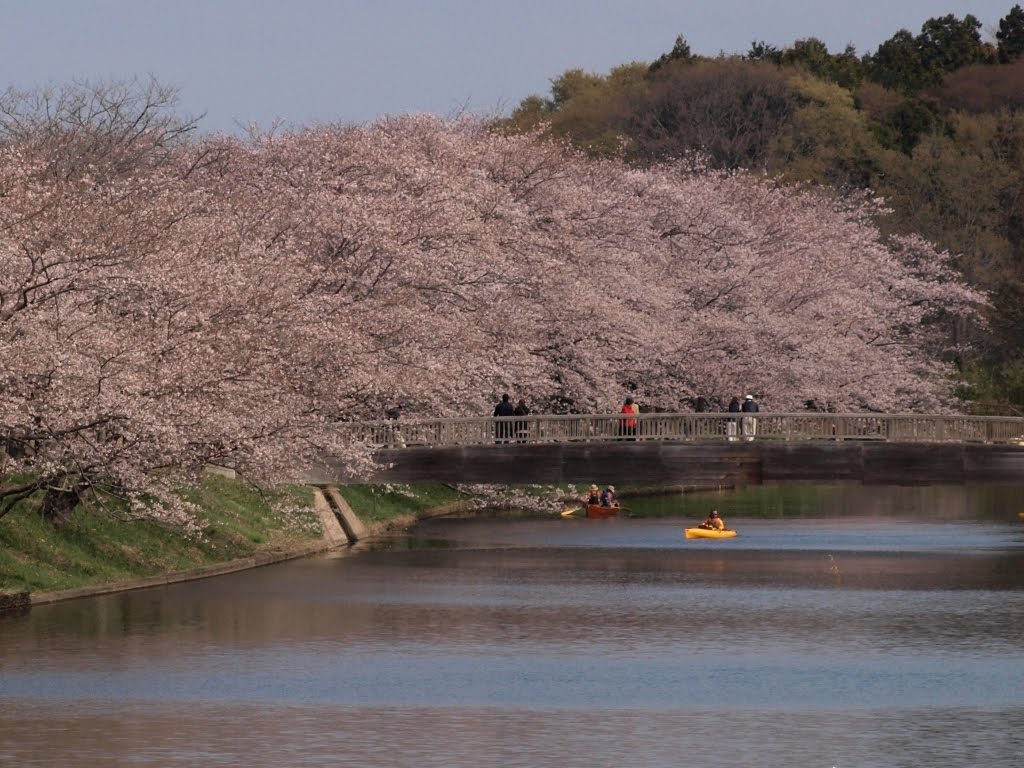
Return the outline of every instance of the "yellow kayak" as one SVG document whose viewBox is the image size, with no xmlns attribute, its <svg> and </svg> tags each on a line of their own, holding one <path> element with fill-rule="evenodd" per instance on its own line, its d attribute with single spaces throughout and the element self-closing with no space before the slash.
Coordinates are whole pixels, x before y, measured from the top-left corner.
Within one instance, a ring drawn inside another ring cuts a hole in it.
<svg viewBox="0 0 1024 768">
<path fill-rule="evenodd" d="M 687 539 L 701 538 L 720 539 L 732 538 L 737 536 L 737 531 L 728 529 L 722 530 L 717 530 L 696 527 L 692 528 L 686 528 L 684 532 Z"/>
</svg>

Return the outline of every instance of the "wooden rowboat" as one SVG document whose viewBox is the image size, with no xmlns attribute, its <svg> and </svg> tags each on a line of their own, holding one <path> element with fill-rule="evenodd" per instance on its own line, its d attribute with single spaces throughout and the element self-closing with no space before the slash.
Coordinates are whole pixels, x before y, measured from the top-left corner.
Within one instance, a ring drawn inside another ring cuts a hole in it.
<svg viewBox="0 0 1024 768">
<path fill-rule="evenodd" d="M 603 519 L 617 516 L 620 508 L 616 506 L 611 507 L 607 507 L 599 505 L 594 505 L 592 504 L 587 506 L 586 511 L 586 517 L 589 519 Z"/>
<path fill-rule="evenodd" d="M 618 517 L 621 513 L 629 517 L 630 509 L 620 506 L 606 507 L 597 504 L 576 508 L 571 508 L 563 510 L 560 515 L 567 518 L 574 517 L 579 513 L 583 513 L 578 516 L 590 519 L 604 519 L 614 517 Z"/>
</svg>

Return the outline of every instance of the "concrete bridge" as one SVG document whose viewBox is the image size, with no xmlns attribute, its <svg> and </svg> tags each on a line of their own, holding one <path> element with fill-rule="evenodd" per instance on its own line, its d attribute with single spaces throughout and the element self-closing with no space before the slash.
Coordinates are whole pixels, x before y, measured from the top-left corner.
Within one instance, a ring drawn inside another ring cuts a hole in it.
<svg viewBox="0 0 1024 768">
<path fill-rule="evenodd" d="M 537 484 L 609 482 L 724 487 L 776 483 L 849 483 L 906 485 L 963 484 L 1024 485 L 1024 418 L 999 417 L 800 413 L 760 413 L 755 416 L 716 413 L 640 414 L 633 428 L 619 415 L 586 415 L 443 419 L 350 423 L 342 426 L 353 440 L 373 445 L 376 470 L 352 478 L 342 463 L 328 458 L 309 481 L 317 483 L 358 482 L 435 482 Z"/>
</svg>

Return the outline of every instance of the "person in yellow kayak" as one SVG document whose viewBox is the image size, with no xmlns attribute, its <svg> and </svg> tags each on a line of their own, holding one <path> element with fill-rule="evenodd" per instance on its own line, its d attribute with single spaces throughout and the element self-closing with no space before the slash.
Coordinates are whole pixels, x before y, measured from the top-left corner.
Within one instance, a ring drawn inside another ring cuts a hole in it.
<svg viewBox="0 0 1024 768">
<path fill-rule="evenodd" d="M 719 516 L 718 509 L 713 509 L 708 518 L 697 527 L 704 529 L 717 530 L 725 530 L 726 527 L 723 519 Z"/>
</svg>

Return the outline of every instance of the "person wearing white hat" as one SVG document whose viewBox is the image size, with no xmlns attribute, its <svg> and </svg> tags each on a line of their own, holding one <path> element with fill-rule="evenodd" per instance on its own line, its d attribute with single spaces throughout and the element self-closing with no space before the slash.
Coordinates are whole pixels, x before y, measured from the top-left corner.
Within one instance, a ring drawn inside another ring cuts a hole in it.
<svg viewBox="0 0 1024 768">
<path fill-rule="evenodd" d="M 744 413 L 742 420 L 742 431 L 745 440 L 752 441 L 756 435 L 757 425 L 756 417 L 748 415 L 759 411 L 758 404 L 751 394 L 746 394 L 740 410 Z"/>
<path fill-rule="evenodd" d="M 602 507 L 613 507 L 618 505 L 615 499 L 615 489 L 613 485 L 608 485 L 601 495 L 600 502 Z"/>
<path fill-rule="evenodd" d="M 588 493 L 585 498 L 585 503 L 589 505 L 600 505 L 600 489 L 596 484 L 592 484 L 589 489 Z"/>
</svg>

